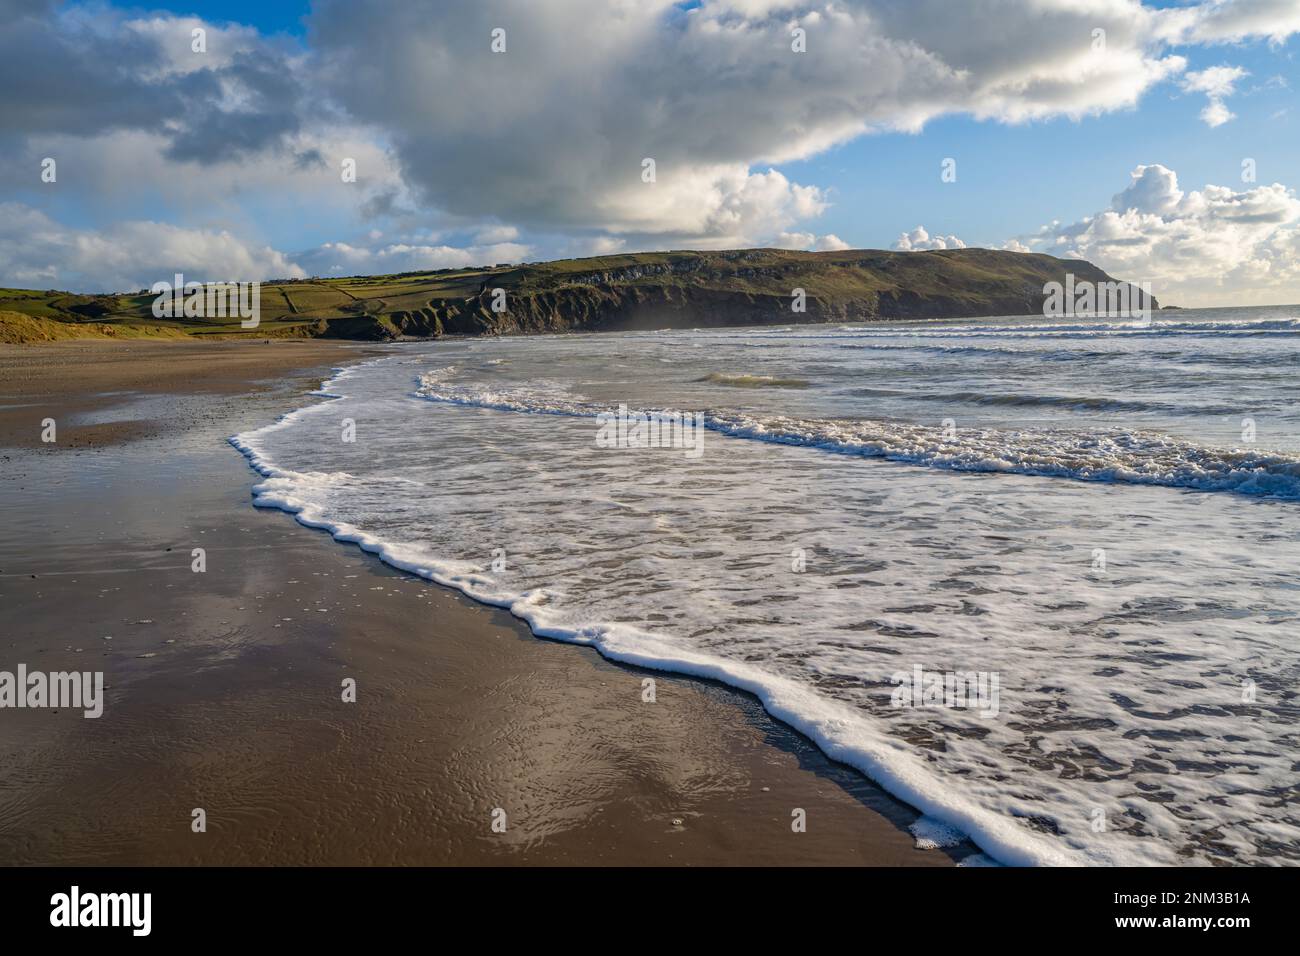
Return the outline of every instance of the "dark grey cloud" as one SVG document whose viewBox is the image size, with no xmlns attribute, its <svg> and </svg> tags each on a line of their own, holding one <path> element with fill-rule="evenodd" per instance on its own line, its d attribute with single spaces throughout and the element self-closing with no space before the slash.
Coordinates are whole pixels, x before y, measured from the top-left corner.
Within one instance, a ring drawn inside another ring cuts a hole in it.
<svg viewBox="0 0 1300 956">
<path fill-rule="evenodd" d="M 92 33 L 63 29 L 48 10 L 40 14 L 19 16 L 0 29 L 0 86 L 6 93 L 0 100 L 0 131 L 30 136 L 52 133 L 95 134 L 118 128 L 158 128 L 162 120 L 182 115 L 188 102 L 217 95 L 219 91 L 214 79 L 198 75 L 180 76 L 163 83 L 143 78 L 140 67 L 159 58 L 153 41 L 128 32 L 109 39 Z"/>
<path fill-rule="evenodd" d="M 123 130 L 145 130 L 166 137 L 168 155 L 175 160 L 211 163 L 281 146 L 301 128 L 303 116 L 309 113 L 299 71 L 286 67 L 279 50 L 250 35 L 236 38 L 256 48 L 200 54 L 190 52 L 190 26 L 173 20 L 169 30 L 146 29 L 107 8 L 89 8 L 74 15 L 49 3 L 7 3 L 11 16 L 0 35 L 0 140 L 12 143 L 60 135 L 87 137 Z M 222 34 L 212 27 L 214 44 Z"/>
</svg>

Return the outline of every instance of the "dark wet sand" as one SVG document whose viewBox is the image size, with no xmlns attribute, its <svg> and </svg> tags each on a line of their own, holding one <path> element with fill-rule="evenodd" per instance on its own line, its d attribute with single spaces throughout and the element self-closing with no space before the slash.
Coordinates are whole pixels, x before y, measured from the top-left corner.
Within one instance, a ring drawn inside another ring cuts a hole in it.
<svg viewBox="0 0 1300 956">
<path fill-rule="evenodd" d="M 917 851 L 906 827 L 917 816 L 853 771 L 829 762 L 808 741 L 767 717 L 756 699 L 717 685 L 610 664 L 592 650 L 536 639 L 519 620 L 384 566 L 375 558 L 249 503 L 254 474 L 224 438 L 300 405 L 332 365 L 365 355 L 367 348 L 316 343 L 94 343 L 0 349 L 0 669 L 104 670 L 107 687 L 104 717 L 91 721 L 71 711 L 0 710 L 0 864 L 823 864 L 948 865 L 971 849 Z M 57 420 L 59 443 L 40 444 L 40 421 Z M 358 702 L 340 700 L 343 678 L 356 679 Z M 207 811 L 207 833 L 191 832 L 192 809 Z M 191 571 L 191 549 L 206 549 L 207 572 Z M 642 679 L 657 681 L 657 702 L 642 703 Z M 807 833 L 790 830 L 794 808 L 807 811 Z M 506 833 L 490 828 L 495 808 L 506 811 Z"/>
</svg>

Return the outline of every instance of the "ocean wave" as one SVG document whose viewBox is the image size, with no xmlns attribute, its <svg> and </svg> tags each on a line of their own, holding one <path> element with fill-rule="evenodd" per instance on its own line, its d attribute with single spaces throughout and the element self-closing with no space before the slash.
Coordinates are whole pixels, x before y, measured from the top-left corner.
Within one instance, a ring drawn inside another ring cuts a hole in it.
<svg viewBox="0 0 1300 956">
<path fill-rule="evenodd" d="M 778 418 L 766 420 L 740 416 L 705 420 L 709 426 L 730 436 L 812 447 L 835 453 L 879 458 L 962 472 L 1006 473 L 1097 482 L 1139 484 L 1292 499 L 1300 497 L 1300 457 L 1243 450 L 1204 447 L 1155 432 L 1079 432 L 1067 430 L 1011 431 L 984 429 L 960 429 L 871 421 L 808 421 Z"/>
<path fill-rule="evenodd" d="M 860 338 L 961 338 L 966 337 L 1003 338 L 1145 336 L 1207 336 L 1300 335 L 1300 319 L 1255 319 L 1215 321 L 1186 321 L 1154 319 L 1148 322 L 1140 320 L 1107 321 L 1013 322 L 998 324 L 943 325 L 939 324 L 914 325 L 890 323 L 856 327 L 847 332 L 843 326 L 822 331 L 799 331 L 781 330 L 783 334 L 773 336 L 770 330 L 747 332 L 746 338 L 772 337 L 787 340 L 801 339 L 840 340 Z"/>
<path fill-rule="evenodd" d="M 1036 408 L 1057 408 L 1097 412 L 1158 412 L 1174 415 L 1232 415 L 1241 412 L 1240 407 L 1220 406 L 1182 406 L 1164 402 L 1132 400 L 1095 396 L 1074 396 L 964 391 L 939 393 L 926 391 L 864 387 L 849 390 L 847 394 L 863 397 L 885 397 L 909 401 L 963 404 L 982 406 Z"/>
<path fill-rule="evenodd" d="M 988 346 L 968 345 L 954 346 L 903 344 L 877 344 L 848 343 L 834 345 L 838 349 L 898 352 L 918 352 L 927 354 L 957 357 L 975 357 L 1004 356 L 1018 360 L 1033 359 L 1068 362 L 1079 361 L 1101 361 L 1127 357 L 1121 352 L 1074 349 L 1062 349 L 1048 350 L 1037 348 L 1017 348 L 1006 346 Z"/>
<path fill-rule="evenodd" d="M 804 419 L 709 410 L 703 416 L 704 427 L 730 437 L 809 447 L 838 454 L 875 458 L 960 472 L 1003 473 L 1094 482 L 1137 484 L 1290 499 L 1300 498 L 1300 456 L 1243 449 L 1202 446 L 1157 432 L 1053 429 L 1029 430 L 973 429 L 870 420 Z M 420 376 L 418 396 L 427 400 L 522 413 L 594 417 L 610 409 L 555 391 L 540 383 L 497 389 L 449 382 L 447 368 Z M 649 417 L 680 415 L 674 409 L 643 409 Z"/>
<path fill-rule="evenodd" d="M 785 388 L 807 388 L 810 384 L 807 380 L 795 378 L 783 378 L 764 375 L 739 373 L 733 374 L 717 372 L 713 372 L 696 381 L 704 383 L 743 388 L 760 388 L 764 387 Z"/>
</svg>

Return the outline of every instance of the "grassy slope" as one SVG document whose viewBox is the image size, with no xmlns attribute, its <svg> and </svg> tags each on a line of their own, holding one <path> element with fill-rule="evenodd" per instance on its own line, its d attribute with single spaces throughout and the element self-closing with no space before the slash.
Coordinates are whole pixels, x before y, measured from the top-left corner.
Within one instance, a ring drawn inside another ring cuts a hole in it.
<svg viewBox="0 0 1300 956">
<path fill-rule="evenodd" d="M 0 309 L 0 344 L 22 344 L 75 339 L 161 338 L 165 337 L 188 338 L 187 334 L 181 329 L 170 329 L 142 324 L 107 324 L 85 321 L 76 323 Z"/>
<path fill-rule="evenodd" d="M 1081 278 L 1107 278 L 1088 263 L 1040 255 L 969 249 L 916 253 L 857 250 L 817 253 L 774 250 L 638 253 L 524 265 L 392 275 L 267 283 L 262 286 L 260 326 L 251 334 L 263 337 L 340 335 L 346 337 L 385 337 L 408 327 L 402 318 L 427 309 L 482 317 L 479 326 L 490 331 L 494 320 L 484 307 L 483 289 L 504 288 L 512 301 L 543 300 L 563 314 L 567 296 L 584 295 L 595 289 L 613 299 L 697 295 L 732 297 L 747 302 L 786 303 L 794 287 L 804 288 L 810 301 L 821 307 L 834 308 L 902 297 L 933 303 L 930 314 L 973 315 L 1015 296 L 1024 301 L 1041 298 L 1042 283 L 1071 271 Z M 236 319 L 156 319 L 151 312 L 151 294 L 76 295 L 62 292 L 0 289 L 0 310 L 54 322 L 67 328 L 28 327 L 7 319 L 4 340 L 112 334 L 205 336 L 243 334 Z"/>
</svg>

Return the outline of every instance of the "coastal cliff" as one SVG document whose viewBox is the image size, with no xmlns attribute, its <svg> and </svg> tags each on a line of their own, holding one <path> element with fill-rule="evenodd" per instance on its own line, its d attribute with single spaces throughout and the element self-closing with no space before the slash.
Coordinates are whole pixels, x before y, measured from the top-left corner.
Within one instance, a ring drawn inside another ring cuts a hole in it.
<svg viewBox="0 0 1300 956">
<path fill-rule="evenodd" d="M 978 249 L 907 252 L 860 250 L 825 252 L 749 249 L 728 251 L 643 253 L 527 264 L 367 277 L 295 279 L 263 283 L 258 335 L 370 340 L 457 335 L 496 335 L 951 318 L 1042 314 L 1047 283 L 1085 282 L 1125 286 L 1090 263 L 1045 255 Z M 48 320 L 111 330 L 113 326 L 168 328 L 193 334 L 237 334 L 237 323 L 218 317 L 161 321 L 152 315 L 149 293 L 92 296 L 3 289 L 2 308 Z"/>
</svg>

